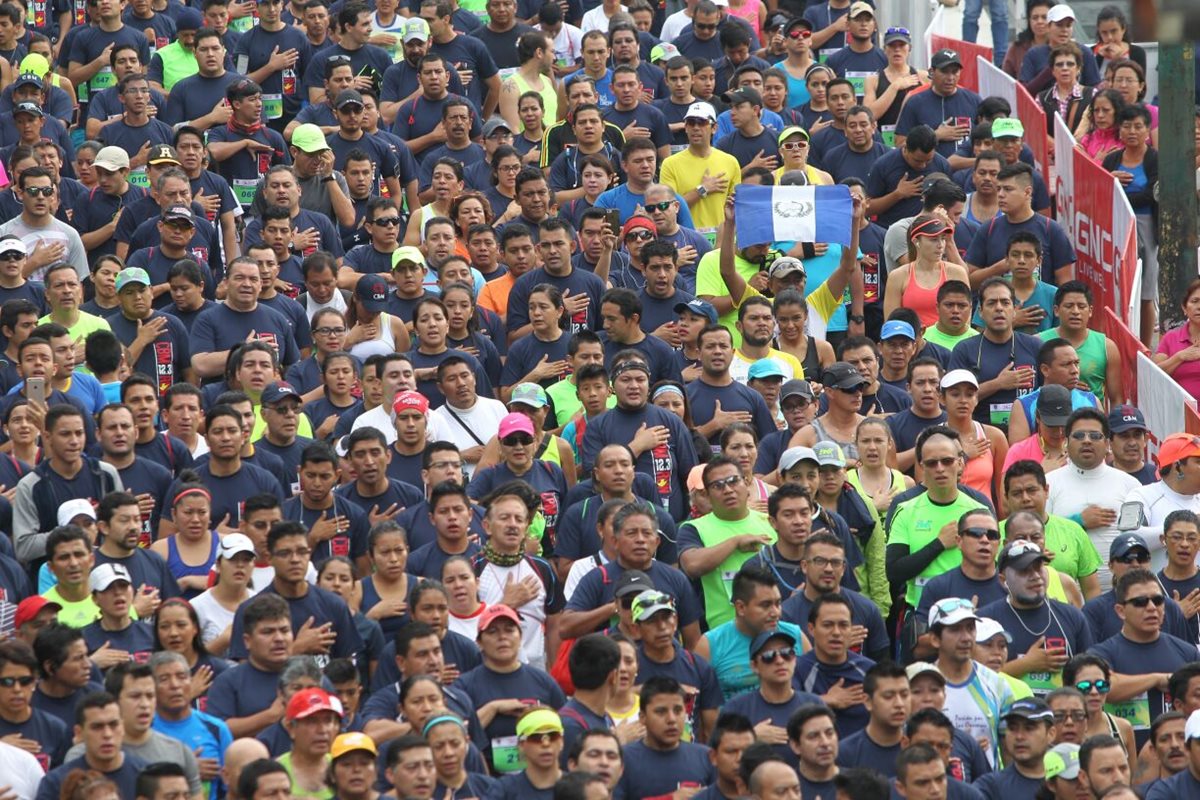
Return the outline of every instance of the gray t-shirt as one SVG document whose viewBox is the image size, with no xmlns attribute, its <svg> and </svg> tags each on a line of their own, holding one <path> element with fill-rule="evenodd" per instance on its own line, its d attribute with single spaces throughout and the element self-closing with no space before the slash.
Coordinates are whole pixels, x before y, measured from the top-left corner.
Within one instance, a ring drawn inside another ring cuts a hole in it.
<svg viewBox="0 0 1200 800">
<path fill-rule="evenodd" d="M 301 192 L 300 208 L 324 215 L 336 222 L 337 218 L 334 213 L 329 188 L 320 175 L 298 181 Z M 261 217 L 266 208 L 266 203 L 263 197 L 263 181 L 260 182 L 249 212 L 251 217 Z M 345 179 L 340 171 L 334 170 L 333 175 L 344 194 L 348 197 L 350 193 Z"/>
<path fill-rule="evenodd" d="M 915 217 L 911 217 L 896 221 L 888 227 L 884 242 L 884 253 L 885 265 L 888 273 L 892 272 L 900 265 L 898 261 L 908 253 L 907 235 Z"/>
<path fill-rule="evenodd" d="M 18 236 L 25 244 L 30 253 L 40 241 L 65 244 L 67 249 L 63 260 L 74 265 L 81 280 L 88 278 L 89 274 L 87 254 L 77 231 L 69 225 L 53 217 L 48 218 L 48 223 L 45 227 L 35 228 L 28 226 L 20 215 L 0 225 L 0 236 L 12 234 Z M 43 280 L 45 267 L 29 275 L 30 279 L 39 281 Z"/>
<path fill-rule="evenodd" d="M 189 791 L 194 796 L 200 793 L 202 789 L 196 756 L 180 741 L 152 729 L 149 740 L 139 745 L 122 744 L 122 751 L 135 756 L 148 764 L 169 762 L 181 764 L 189 784 Z M 66 760 L 72 760 L 84 755 L 85 747 L 82 743 L 73 746 L 68 752 Z"/>
</svg>

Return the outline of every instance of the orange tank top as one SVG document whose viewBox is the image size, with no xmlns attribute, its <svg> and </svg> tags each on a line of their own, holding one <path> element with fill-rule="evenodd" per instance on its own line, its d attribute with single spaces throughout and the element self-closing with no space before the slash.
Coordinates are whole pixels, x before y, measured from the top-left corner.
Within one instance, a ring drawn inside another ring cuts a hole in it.
<svg viewBox="0 0 1200 800">
<path fill-rule="evenodd" d="M 965 463 L 961 481 L 964 485 L 974 489 L 991 499 L 993 494 L 994 461 L 990 451 L 983 455 L 969 459 Z M 986 437 L 986 433 L 980 423 L 973 422 L 976 438 Z"/>
<path fill-rule="evenodd" d="M 923 326 L 929 328 L 937 324 L 938 320 L 937 301 L 937 292 L 946 281 L 946 266 L 944 261 L 939 261 L 939 267 L 940 271 L 936 287 L 928 288 L 922 287 L 916 280 L 916 264 L 912 263 L 902 295 L 902 306 L 908 308 L 917 313 Z"/>
</svg>

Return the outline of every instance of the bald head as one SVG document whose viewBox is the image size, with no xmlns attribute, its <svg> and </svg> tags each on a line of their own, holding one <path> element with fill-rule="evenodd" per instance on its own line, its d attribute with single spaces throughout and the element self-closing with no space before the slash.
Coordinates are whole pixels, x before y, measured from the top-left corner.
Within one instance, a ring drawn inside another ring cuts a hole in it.
<svg viewBox="0 0 1200 800">
<path fill-rule="evenodd" d="M 644 194 L 644 199 L 646 203 L 655 203 L 675 198 L 675 191 L 670 187 L 664 184 L 651 184 L 646 190 Z"/>
<path fill-rule="evenodd" d="M 226 751 L 222 777 L 228 790 L 228 797 L 232 800 L 239 800 L 236 790 L 241 772 L 246 765 L 258 759 L 270 759 L 270 753 L 265 744 L 255 738 L 240 738 L 233 741 Z"/>
<path fill-rule="evenodd" d="M 789 800 L 800 797 L 800 783 L 796 771 L 783 761 L 771 760 L 759 765 L 750 776 L 749 789 L 754 800 Z"/>
</svg>

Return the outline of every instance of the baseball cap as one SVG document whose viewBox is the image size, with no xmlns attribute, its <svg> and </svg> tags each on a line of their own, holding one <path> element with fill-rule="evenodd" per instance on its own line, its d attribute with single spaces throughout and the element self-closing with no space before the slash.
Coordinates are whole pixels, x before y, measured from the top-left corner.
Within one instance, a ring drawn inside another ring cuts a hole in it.
<svg viewBox="0 0 1200 800">
<path fill-rule="evenodd" d="M 45 116 L 44 112 L 38 104 L 26 101 L 16 104 L 12 112 L 14 116 L 20 113 L 28 113 L 40 118 Z"/>
<path fill-rule="evenodd" d="M 310 687 L 297 692 L 289 701 L 286 708 L 286 719 L 291 720 L 302 719 L 323 711 L 334 711 L 339 717 L 343 716 L 343 707 L 339 699 L 320 687 Z"/>
<path fill-rule="evenodd" d="M 868 13 L 872 16 L 875 16 L 875 9 L 868 3 L 863 0 L 859 0 L 851 5 L 848 17 L 852 19 L 862 13 Z"/>
<path fill-rule="evenodd" d="M 945 678 L 936 665 L 929 662 L 919 661 L 911 664 L 906 667 L 906 675 L 910 682 L 919 676 L 928 674 L 935 676 L 941 683 L 945 684 Z"/>
<path fill-rule="evenodd" d="M 300 393 L 288 382 L 280 381 L 268 384 L 263 391 L 261 397 L 261 404 L 265 406 L 270 406 L 288 399 L 292 399 L 302 402 Z"/>
<path fill-rule="evenodd" d="M 14 90 L 26 86 L 36 86 L 43 89 L 43 76 L 31 71 L 26 71 L 21 73 L 14 82 L 13 86 Z"/>
<path fill-rule="evenodd" d="M 360 751 L 367 752 L 374 756 L 378 757 L 378 750 L 372 738 L 361 732 L 351 732 L 338 735 L 333 742 L 330 753 L 331 759 L 336 760 L 342 756 L 352 752 Z"/>
<path fill-rule="evenodd" d="M 948 389 L 961 384 L 969 384 L 978 388 L 979 385 L 977 377 L 970 370 L 964 369 L 955 369 L 948 372 L 941 378 L 940 387 L 943 389 Z"/>
<path fill-rule="evenodd" d="M 1006 720 L 1015 717 L 1033 721 L 1047 720 L 1053 723 L 1053 712 L 1044 700 L 1036 697 L 1030 697 L 1014 701 L 1004 712 L 1001 718 Z"/>
<path fill-rule="evenodd" d="M 380 275 L 372 273 L 361 276 L 357 282 L 355 292 L 357 298 L 370 313 L 379 313 L 387 310 L 387 284 Z"/>
<path fill-rule="evenodd" d="M 794 647 L 797 643 L 795 637 L 789 632 L 781 628 L 769 628 L 759 632 L 754 638 L 750 646 L 750 658 L 753 660 L 766 646 L 772 639 L 786 639 Z"/>
<path fill-rule="evenodd" d="M 811 386 L 807 380 L 803 379 L 794 379 L 786 381 L 782 386 L 780 393 L 780 403 L 792 396 L 800 396 L 812 401 L 814 398 Z"/>
<path fill-rule="evenodd" d="M 662 42 L 653 46 L 650 53 L 650 61 L 654 63 L 665 60 L 669 60 L 680 55 L 680 52 L 674 44 L 667 42 Z"/>
<path fill-rule="evenodd" d="M 1157 455 L 1157 459 L 1160 469 L 1164 469 L 1169 466 L 1188 457 L 1200 456 L 1200 437 L 1186 433 L 1174 433 L 1162 440 Z"/>
<path fill-rule="evenodd" d="M 165 144 L 153 145 L 147 159 L 147 165 L 168 164 L 180 165 L 177 153 L 172 146 Z"/>
<path fill-rule="evenodd" d="M 1008 543 L 1001 551 L 998 560 L 999 569 L 1003 570 L 1011 567 L 1018 570 L 1023 570 L 1035 563 L 1049 561 L 1050 559 L 1041 547 L 1027 540 L 1018 539 Z"/>
<path fill-rule="evenodd" d="M 930 65 L 931 69 L 943 69 L 949 66 L 955 65 L 962 67 L 962 61 L 957 51 L 951 49 L 945 48 L 934 53 L 930 60 Z"/>
<path fill-rule="evenodd" d="M 777 143 L 781 144 L 794 135 L 800 135 L 805 141 L 809 141 L 811 137 L 807 130 L 800 126 L 793 125 L 784 128 L 780 133 L 777 139 Z"/>
<path fill-rule="evenodd" d="M 844 454 L 841 447 L 835 442 L 827 440 L 815 442 L 813 449 L 819 466 L 828 466 L 845 467 L 846 463 Z"/>
<path fill-rule="evenodd" d="M 509 408 L 516 403 L 536 408 L 546 407 L 549 403 L 545 389 L 538 384 L 530 382 L 519 383 L 514 387 L 508 403 Z"/>
<path fill-rule="evenodd" d="M 768 277 L 781 279 L 787 276 L 798 272 L 802 275 L 806 276 L 806 271 L 801 260 L 787 255 L 776 259 L 772 264 L 768 273 Z"/>
<path fill-rule="evenodd" d="M 413 40 L 428 41 L 431 35 L 430 28 L 427 21 L 420 17 L 411 17 L 404 27 L 404 31 L 402 39 L 406 43 Z"/>
<path fill-rule="evenodd" d="M 1011 643 L 1012 639 L 1011 634 L 1006 631 L 1000 623 L 995 620 L 988 618 L 977 618 L 976 635 L 976 643 L 982 644 L 989 641 L 997 635 L 1003 635 L 1007 641 Z"/>
<path fill-rule="evenodd" d="M 898 41 L 902 41 L 911 44 L 912 39 L 911 34 L 907 29 L 901 28 L 890 28 L 885 32 L 884 41 L 885 45 Z"/>
<path fill-rule="evenodd" d="M 751 87 L 743 87 L 735 90 L 726 92 L 722 97 L 730 106 L 742 103 L 747 103 L 761 107 L 763 103 L 761 95 L 757 90 Z"/>
<path fill-rule="evenodd" d="M 16 252 L 22 255 L 28 255 L 28 248 L 22 240 L 14 235 L 10 235 L 0 239 L 0 254 L 11 252 Z"/>
<path fill-rule="evenodd" d="M 1060 776 L 1066 780 L 1077 780 L 1080 770 L 1079 753 L 1081 745 L 1065 742 L 1055 746 L 1045 753 L 1043 760 L 1046 781 Z"/>
<path fill-rule="evenodd" d="M 1072 405 L 1070 392 L 1067 388 L 1057 384 L 1046 384 L 1039 391 L 1036 400 L 1036 413 L 1042 424 L 1052 427 L 1065 426 L 1072 411 Z"/>
<path fill-rule="evenodd" d="M 482 133 L 485 139 L 493 137 L 499 130 L 504 130 L 511 134 L 513 132 L 511 127 L 507 121 L 500 117 L 491 117 L 483 124 Z"/>
<path fill-rule="evenodd" d="M 516 733 L 519 738 L 542 732 L 563 732 L 563 725 L 560 715 L 552 709 L 544 707 L 540 707 L 527 712 L 517 721 Z"/>
<path fill-rule="evenodd" d="M 782 378 L 786 378 L 787 374 L 782 363 L 778 359 L 772 358 L 764 358 L 755 361 L 750 367 L 748 371 L 748 380 L 761 379 L 775 377 Z"/>
<path fill-rule="evenodd" d="M 422 252 L 415 246 L 400 246 L 392 254 L 391 264 L 393 270 L 402 262 L 410 262 L 423 267 L 426 266 L 426 261 Z"/>
<path fill-rule="evenodd" d="M 91 592 L 100 592 L 104 591 L 116 582 L 123 581 L 132 585 L 132 579 L 128 570 L 124 565 L 113 563 L 104 563 L 95 567 L 89 577 L 89 587 Z"/>
<path fill-rule="evenodd" d="M 1148 432 L 1149 428 L 1141 411 L 1134 405 L 1120 405 L 1115 407 L 1109 412 L 1108 421 L 1110 432 L 1114 434 L 1121 433 L 1131 430 L 1139 429 Z"/>
<path fill-rule="evenodd" d="M 641 215 L 637 215 L 629 218 L 621 228 L 621 238 L 623 239 L 632 231 L 638 229 L 647 229 L 657 236 L 657 226 L 649 217 Z"/>
<path fill-rule="evenodd" d="M 17 606 L 14 618 L 14 629 L 18 630 L 25 624 L 31 621 L 46 607 L 52 607 L 58 611 L 62 611 L 62 605 L 39 595 L 33 595 L 21 601 Z"/>
<path fill-rule="evenodd" d="M 226 89 L 226 97 L 229 102 L 244 99 L 262 93 L 262 88 L 258 83 L 248 78 L 242 78 L 231 83 Z"/>
<path fill-rule="evenodd" d="M 202 14 L 196 8 L 183 7 L 175 17 L 177 32 L 190 31 L 196 31 L 204 26 L 204 20 Z"/>
<path fill-rule="evenodd" d="M 218 558 L 229 559 L 241 553 L 247 553 L 253 556 L 256 555 L 256 549 L 252 541 L 245 534 L 237 533 L 232 533 L 225 536 L 221 539 L 217 554 Z"/>
<path fill-rule="evenodd" d="M 684 119 L 703 119 L 710 122 L 716 122 L 717 117 L 715 111 L 711 104 L 703 101 L 692 102 L 686 111 Z"/>
<path fill-rule="evenodd" d="M 406 410 L 416 410 L 422 413 L 428 413 L 429 409 L 429 404 L 427 399 L 418 392 L 406 390 L 398 393 L 393 403 L 393 411 L 398 414 Z"/>
<path fill-rule="evenodd" d="M 915 342 L 916 336 L 911 324 L 901 320 L 889 320 L 882 325 L 880 337 L 881 341 L 891 338 L 901 336 Z"/>
<path fill-rule="evenodd" d="M 1012 117 L 1001 117 L 993 120 L 991 124 L 992 138 L 995 139 L 1008 137 L 1015 138 L 1019 138 L 1024 136 L 1024 129 L 1023 125 L 1019 119 Z"/>
<path fill-rule="evenodd" d="M 1195 710 L 1189 716 L 1185 725 L 1185 742 L 1196 738 L 1200 738 L 1200 710 Z"/>
<path fill-rule="evenodd" d="M 658 612 L 664 610 L 675 612 L 675 603 L 671 596 L 656 590 L 647 590 L 640 593 L 634 598 L 632 609 L 632 617 L 635 622 L 641 622 L 648 619 Z"/>
<path fill-rule="evenodd" d="M 639 570 L 625 570 L 615 583 L 614 596 L 620 598 L 632 594 L 639 594 L 644 591 L 654 589 L 653 581 L 646 573 Z"/>
<path fill-rule="evenodd" d="M 941 626 L 951 626 L 967 620 L 980 620 L 970 599 L 951 597 L 944 598 L 933 605 L 929 611 L 928 624 L 931 629 L 936 625 Z"/>
<path fill-rule="evenodd" d="M 704 491 L 705 487 L 703 478 L 704 464 L 698 464 L 691 469 L 688 475 L 686 483 L 686 488 L 688 492 L 697 491 Z"/>
<path fill-rule="evenodd" d="M 303 152 L 311 154 L 330 149 L 319 126 L 312 123 L 303 123 L 294 130 L 291 139 L 291 144 Z"/>
<path fill-rule="evenodd" d="M 785 35 L 796 27 L 804 27 L 811 31 L 814 30 L 813 22 L 803 17 L 795 17 L 786 21 L 783 31 Z"/>
<path fill-rule="evenodd" d="M 1073 20 L 1077 19 L 1076 15 L 1069 5 L 1065 4 L 1058 4 L 1050 8 L 1047 15 L 1047 21 L 1051 23 L 1057 23 L 1069 19 Z"/>
<path fill-rule="evenodd" d="M 864 378 L 857 368 L 847 362 L 839 361 L 829 366 L 822 374 L 822 383 L 825 387 L 837 389 L 850 389 L 865 385 L 869 382 Z"/>
<path fill-rule="evenodd" d="M 364 106 L 363 96 L 357 90 L 351 89 L 345 89 L 336 96 L 334 104 L 334 108 L 338 110 L 342 109 L 345 105 L 353 105 Z"/>
<path fill-rule="evenodd" d="M 97 517 L 96 511 L 89 500 L 81 498 L 76 498 L 67 501 L 58 508 L 57 517 L 57 521 L 60 526 L 70 524 L 77 516 L 86 516 L 95 521 Z"/>
<path fill-rule="evenodd" d="M 681 302 L 676 304 L 673 309 L 676 314 L 680 314 L 686 311 L 696 315 L 705 317 L 713 324 L 717 324 L 719 317 L 714 305 L 699 299 L 694 299 L 685 303 Z"/>
<path fill-rule="evenodd" d="M 796 446 L 786 450 L 781 454 L 779 462 L 779 471 L 785 473 L 793 468 L 796 464 L 806 460 L 819 464 L 817 456 L 813 449 L 805 446 Z"/>
<path fill-rule="evenodd" d="M 187 206 L 176 205 L 170 207 L 162 213 L 161 217 L 162 221 L 186 221 L 194 225 L 194 217 L 191 211 Z"/>
<path fill-rule="evenodd" d="M 502 440 L 515 433 L 525 433 L 532 437 L 535 434 L 532 422 L 527 415 L 519 412 L 514 412 L 508 414 L 501 419 L 498 428 L 498 438 Z"/>
<path fill-rule="evenodd" d="M 489 627 L 498 619 L 508 619 L 519 627 L 522 620 L 521 615 L 509 606 L 502 604 L 494 604 L 487 607 L 480 615 L 477 627 L 480 634 Z"/>
<path fill-rule="evenodd" d="M 119 293 L 123 288 L 132 284 L 140 284 L 147 287 L 151 285 L 151 280 L 148 274 L 144 269 L 136 267 L 127 267 L 118 273 L 116 280 L 116 291 Z"/>
<path fill-rule="evenodd" d="M 1148 555 L 1150 550 L 1145 541 L 1139 534 L 1128 532 L 1119 535 L 1113 540 L 1110 546 L 1109 559 L 1113 560 L 1121 558 L 1125 556 L 1134 549 L 1143 549 Z"/>
</svg>

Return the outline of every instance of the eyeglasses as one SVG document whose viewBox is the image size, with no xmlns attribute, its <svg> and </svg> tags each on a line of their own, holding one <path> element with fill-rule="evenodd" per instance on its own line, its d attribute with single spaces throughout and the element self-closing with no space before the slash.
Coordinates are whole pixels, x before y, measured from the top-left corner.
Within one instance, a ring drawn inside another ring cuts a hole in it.
<svg viewBox="0 0 1200 800">
<path fill-rule="evenodd" d="M 800 39 L 808 39 L 812 37 L 812 31 L 801 28 L 795 28 L 787 33 L 788 38 L 799 40 Z"/>
<path fill-rule="evenodd" d="M 673 200 L 668 200 L 657 203 L 647 204 L 645 207 L 647 211 L 658 211 L 665 212 L 670 208 L 675 201 Z"/>
<path fill-rule="evenodd" d="M 1093 689 L 1097 692 L 1103 694 L 1108 692 L 1112 686 L 1108 679 L 1100 678 L 1102 679 L 1080 681 L 1075 684 L 1075 688 L 1082 693 L 1086 694 L 1090 693 Z"/>
<path fill-rule="evenodd" d="M 313 334 L 326 336 L 335 335 L 342 335 L 348 332 L 345 327 L 332 327 L 324 326 L 312 330 Z"/>
<path fill-rule="evenodd" d="M 1166 534 L 1166 540 L 1174 544 L 1186 542 L 1189 544 L 1200 544 L 1200 535 L 1195 534 L 1186 536 L 1178 533 Z"/>
<path fill-rule="evenodd" d="M 548 731 L 546 732 L 534 733 L 523 736 L 523 741 L 530 742 L 541 745 L 559 741 L 562 737 L 562 733 L 555 731 Z"/>
<path fill-rule="evenodd" d="M 533 437 L 526 434 L 513 434 L 500 440 L 502 445 L 509 447 L 526 446 L 533 444 Z"/>
<path fill-rule="evenodd" d="M 1064 68 L 1074 68 L 1078 66 L 1077 62 L 1073 60 L 1067 61 L 1055 62 L 1053 66 L 1055 69 Z"/>
<path fill-rule="evenodd" d="M 1132 598 L 1128 598 L 1123 604 L 1132 606 L 1139 609 L 1143 609 L 1152 604 L 1156 607 L 1161 607 L 1165 605 L 1166 599 L 1163 594 L 1158 594 L 1154 595 L 1149 595 Z"/>
<path fill-rule="evenodd" d="M 438 470 L 452 469 L 461 470 L 462 466 L 461 462 L 457 461 L 438 461 L 430 464 L 430 469 L 440 469 Z"/>
<path fill-rule="evenodd" d="M 32 685 L 36 680 L 34 676 L 30 675 L 16 677 L 6 677 L 0 678 L 0 686 L 11 689 L 18 685 L 25 687 Z"/>
<path fill-rule="evenodd" d="M 950 468 L 956 464 L 958 460 L 958 456 L 948 456 L 943 458 L 925 459 L 921 461 L 923 468 L 931 470 L 939 466 L 946 468 Z"/>
<path fill-rule="evenodd" d="M 795 649 L 789 645 L 783 647 L 761 651 L 757 657 L 765 664 L 771 664 L 775 662 L 777 658 L 787 661 L 795 660 Z"/>
<path fill-rule="evenodd" d="M 975 527 L 968 527 L 960 530 L 960 535 L 978 539 L 986 538 L 991 541 L 1000 541 L 1000 533 L 998 529 Z"/>
<path fill-rule="evenodd" d="M 371 224 L 388 227 L 398 227 L 401 223 L 401 218 L 398 216 L 391 216 L 387 217 L 377 218 Z"/>
<path fill-rule="evenodd" d="M 165 227 L 180 231 L 189 230 L 194 230 L 194 226 L 189 222 L 181 220 L 171 220 L 163 223 Z"/>
<path fill-rule="evenodd" d="M 846 563 L 845 558 L 829 558 L 821 556 L 816 556 L 805 560 L 817 567 L 823 569 L 827 567 L 832 567 L 836 570 L 842 568 Z"/>
<path fill-rule="evenodd" d="M 499 172 L 514 173 L 519 172 L 521 168 L 521 164 L 509 164 L 507 165 L 502 165 L 496 167 Z"/>
<path fill-rule="evenodd" d="M 1060 711 L 1053 712 L 1054 719 L 1058 722 L 1062 722 L 1068 720 L 1079 723 L 1086 721 L 1087 717 L 1087 712 L 1077 710 L 1072 712 Z"/>
<path fill-rule="evenodd" d="M 636 241 L 648 241 L 655 238 L 654 234 L 649 231 L 643 230 L 636 230 L 630 232 L 625 238 L 628 240 L 632 239 Z"/>
<path fill-rule="evenodd" d="M 29 187 L 22 190 L 25 193 L 33 197 L 41 196 L 48 197 L 54 195 L 56 190 L 54 186 L 47 186 L 43 187 Z"/>
<path fill-rule="evenodd" d="M 730 475 L 730 476 L 712 481 L 707 484 L 707 489 L 715 489 L 719 491 L 736 486 L 739 483 L 744 479 L 739 475 Z"/>
<path fill-rule="evenodd" d="M 810 145 L 807 141 L 800 141 L 798 142 L 787 142 L 782 145 L 782 149 L 788 151 L 797 151 L 805 149 Z"/>
<path fill-rule="evenodd" d="M 1151 557 L 1146 553 L 1130 553 L 1114 559 L 1112 559 L 1118 563 L 1127 565 L 1130 564 L 1138 564 L 1149 563 Z"/>
<path fill-rule="evenodd" d="M 1088 441 L 1097 442 L 1102 441 L 1105 437 L 1101 431 L 1073 431 L 1070 435 L 1073 440 L 1078 441 Z"/>
<path fill-rule="evenodd" d="M 276 551 L 271 554 L 273 558 L 278 558 L 287 561 L 295 559 L 300 560 L 307 560 L 313 551 L 309 548 L 299 548 L 295 550 L 282 550 Z"/>
</svg>

